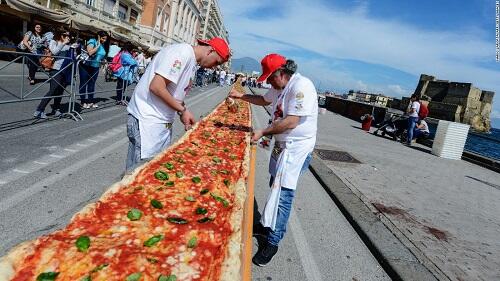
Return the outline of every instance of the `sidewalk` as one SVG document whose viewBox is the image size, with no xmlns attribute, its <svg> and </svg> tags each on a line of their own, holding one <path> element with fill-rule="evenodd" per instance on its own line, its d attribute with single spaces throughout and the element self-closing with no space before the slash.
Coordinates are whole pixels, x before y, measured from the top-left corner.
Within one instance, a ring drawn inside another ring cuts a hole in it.
<svg viewBox="0 0 500 281">
<path fill-rule="evenodd" d="M 500 175 L 494 172 L 464 161 L 456 161 L 439 158 L 431 154 L 429 148 L 418 145 L 410 148 L 385 138 L 377 137 L 360 130 L 360 123 L 329 112 L 324 115 L 319 115 L 317 148 L 348 152 L 361 163 L 348 163 L 336 161 L 323 161 L 384 223 L 439 280 L 500 280 L 500 240 L 497 235 L 500 231 Z"/>
</svg>

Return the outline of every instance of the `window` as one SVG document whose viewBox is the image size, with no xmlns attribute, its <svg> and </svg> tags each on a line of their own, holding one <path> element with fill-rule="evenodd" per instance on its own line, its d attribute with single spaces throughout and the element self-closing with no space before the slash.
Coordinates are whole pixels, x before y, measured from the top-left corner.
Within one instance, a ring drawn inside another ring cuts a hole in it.
<svg viewBox="0 0 500 281">
<path fill-rule="evenodd" d="M 90 6 L 94 6 L 94 0 L 86 0 L 86 4 Z"/>
<path fill-rule="evenodd" d="M 161 9 L 162 8 L 158 7 L 157 15 L 155 23 L 156 28 L 158 28 L 159 30 L 161 23 Z"/>
<path fill-rule="evenodd" d="M 113 12 L 112 12 L 114 8 L 116 1 L 117 0 L 104 0 L 104 2 L 103 11 L 109 13 L 109 14 L 113 14 Z"/>
<path fill-rule="evenodd" d="M 168 32 L 168 27 L 169 17 L 170 16 L 166 15 L 164 16 L 163 31 L 164 32 L 166 32 L 164 33 Z"/>
<path fill-rule="evenodd" d="M 118 14 L 118 18 L 121 20 L 125 21 L 127 17 L 128 6 L 121 4 L 119 4 Z"/>
<path fill-rule="evenodd" d="M 138 16 L 138 12 L 132 9 L 131 10 L 130 14 L 130 18 L 129 22 L 132 24 L 135 24 L 137 21 Z"/>
</svg>

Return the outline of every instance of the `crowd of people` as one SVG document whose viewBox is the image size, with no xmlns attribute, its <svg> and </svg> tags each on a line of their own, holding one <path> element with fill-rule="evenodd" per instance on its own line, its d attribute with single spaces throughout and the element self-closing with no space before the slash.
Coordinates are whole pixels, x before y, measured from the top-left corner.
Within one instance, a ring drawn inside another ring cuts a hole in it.
<svg viewBox="0 0 500 281">
<path fill-rule="evenodd" d="M 51 29 L 45 32 L 40 24 L 35 24 L 32 29 L 25 33 L 21 41 L 16 48 L 18 52 L 26 53 L 25 60 L 28 70 L 28 80 L 31 85 L 36 84 L 35 73 L 40 70 L 46 71 L 50 77 L 49 84 L 49 91 L 45 94 L 45 98 L 41 100 L 33 115 L 35 118 L 46 119 L 45 109 L 51 98 L 55 98 L 51 114 L 57 117 L 62 115 L 60 106 L 61 98 L 66 88 L 73 80 L 72 73 L 78 74 L 79 79 L 78 88 L 78 93 L 81 109 L 97 108 L 98 104 L 94 96 L 96 83 L 100 72 L 105 73 L 105 81 L 116 81 L 116 104 L 121 105 L 127 105 L 123 98 L 123 93 L 131 83 L 137 82 L 151 60 L 152 55 L 143 51 L 141 47 L 136 47 L 130 42 L 120 43 L 111 39 L 108 33 L 100 30 L 94 37 L 84 39 L 79 38 L 63 27 Z"/>
</svg>

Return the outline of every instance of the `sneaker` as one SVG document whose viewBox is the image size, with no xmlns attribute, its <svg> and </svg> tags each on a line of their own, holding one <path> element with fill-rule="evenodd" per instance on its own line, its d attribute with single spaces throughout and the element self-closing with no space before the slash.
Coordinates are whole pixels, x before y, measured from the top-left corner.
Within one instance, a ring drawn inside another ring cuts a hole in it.
<svg viewBox="0 0 500 281">
<path fill-rule="evenodd" d="M 262 246 L 264 247 L 261 249 L 259 249 L 253 258 L 252 261 L 255 265 L 262 267 L 266 266 L 273 258 L 277 252 L 278 250 L 278 246 L 275 246 L 268 243 Z"/>
<path fill-rule="evenodd" d="M 98 104 L 96 104 L 92 103 L 91 106 L 93 108 L 98 108 L 99 107 Z"/>
<path fill-rule="evenodd" d="M 267 237 L 268 231 L 262 224 L 258 223 L 259 224 L 254 225 L 253 230 L 253 237 Z"/>
<path fill-rule="evenodd" d="M 35 118 L 40 119 L 47 119 L 47 115 L 43 112 L 39 111 L 35 111 L 33 115 Z"/>
<path fill-rule="evenodd" d="M 61 117 L 62 115 L 62 114 L 59 109 L 57 109 L 54 114 L 54 117 Z"/>
<path fill-rule="evenodd" d="M 85 103 L 83 103 L 82 108 L 87 109 L 91 108 L 90 107 L 89 104 Z"/>
</svg>

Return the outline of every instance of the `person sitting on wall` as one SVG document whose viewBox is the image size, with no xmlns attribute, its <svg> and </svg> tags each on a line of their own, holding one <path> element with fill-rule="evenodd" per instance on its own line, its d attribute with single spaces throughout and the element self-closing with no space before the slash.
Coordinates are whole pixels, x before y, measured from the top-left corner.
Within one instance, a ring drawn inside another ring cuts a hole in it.
<svg viewBox="0 0 500 281">
<path fill-rule="evenodd" d="M 414 131 L 413 135 L 414 139 L 423 138 L 428 138 L 430 133 L 428 125 L 424 118 L 418 121 L 414 130 Z"/>
</svg>

